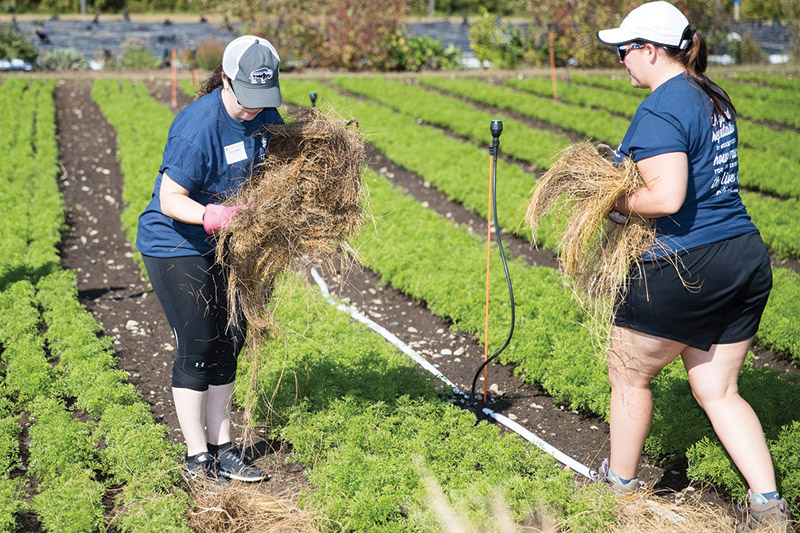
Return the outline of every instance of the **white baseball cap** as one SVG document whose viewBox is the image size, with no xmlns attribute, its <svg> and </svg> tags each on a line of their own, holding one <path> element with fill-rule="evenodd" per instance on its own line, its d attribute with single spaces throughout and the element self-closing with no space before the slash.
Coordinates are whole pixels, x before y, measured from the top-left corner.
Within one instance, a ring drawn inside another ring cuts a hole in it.
<svg viewBox="0 0 800 533">
<path fill-rule="evenodd" d="M 685 49 L 690 45 L 693 34 L 688 20 L 681 11 L 668 2 L 662 1 L 657 1 L 644 4 L 634 9 L 627 15 L 618 28 L 602 30 L 597 32 L 598 39 L 605 44 L 612 45 L 618 45 L 637 41 L 641 41 L 674 48 Z"/>
<path fill-rule="evenodd" d="M 273 45 L 265 39 L 251 35 L 246 35 L 237 38 L 227 45 L 223 55 L 222 64 L 223 71 L 231 81 L 231 85 L 239 103 L 243 106 L 249 108 L 257 108 L 276 107 L 281 104 L 281 96 L 279 82 L 279 75 L 280 59 Z"/>
</svg>

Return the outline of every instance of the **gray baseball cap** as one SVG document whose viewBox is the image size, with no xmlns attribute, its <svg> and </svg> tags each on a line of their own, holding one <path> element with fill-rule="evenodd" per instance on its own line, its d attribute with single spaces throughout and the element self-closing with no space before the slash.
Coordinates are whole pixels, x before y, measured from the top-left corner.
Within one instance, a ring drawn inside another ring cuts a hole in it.
<svg viewBox="0 0 800 533">
<path fill-rule="evenodd" d="M 248 108 L 263 108 L 280 106 L 281 100 L 279 81 L 280 59 L 274 47 L 268 40 L 252 35 L 246 35 L 238 38 L 229 43 L 224 52 L 222 62 L 223 71 L 230 79 L 233 90 L 240 104 Z"/>
</svg>

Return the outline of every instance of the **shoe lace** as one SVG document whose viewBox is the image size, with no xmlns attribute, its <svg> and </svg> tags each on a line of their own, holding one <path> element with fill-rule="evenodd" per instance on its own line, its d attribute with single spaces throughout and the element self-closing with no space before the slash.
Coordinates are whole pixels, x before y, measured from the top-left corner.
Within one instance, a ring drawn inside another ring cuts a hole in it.
<svg viewBox="0 0 800 533">
<path fill-rule="evenodd" d="M 244 468 L 245 464 L 239 456 L 235 453 L 233 453 L 233 450 L 227 450 L 224 454 L 226 460 L 231 462 L 239 469 Z"/>
</svg>

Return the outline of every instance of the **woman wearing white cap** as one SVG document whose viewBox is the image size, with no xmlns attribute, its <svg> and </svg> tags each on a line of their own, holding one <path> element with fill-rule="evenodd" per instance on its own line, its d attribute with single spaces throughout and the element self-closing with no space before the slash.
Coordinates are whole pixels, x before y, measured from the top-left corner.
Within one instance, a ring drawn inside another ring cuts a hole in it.
<svg viewBox="0 0 800 533">
<path fill-rule="evenodd" d="M 143 256 L 148 275 L 174 333 L 177 352 L 172 371 L 172 390 L 179 422 L 187 447 L 185 477 L 192 479 L 199 477 L 221 480 L 260 481 L 267 477 L 265 472 L 250 464 L 250 458 L 232 441 L 230 411 L 238 355 L 245 338 L 244 328 L 228 328 L 227 283 L 222 267 L 214 262 L 215 233 L 227 225 L 235 214 L 247 206 L 226 206 L 220 205 L 239 188 L 251 174 L 253 167 L 264 160 L 270 136 L 262 132 L 263 126 L 282 122 L 276 107 L 282 104 L 278 80 L 280 59 L 273 46 L 265 39 L 248 35 L 233 40 L 225 49 L 222 63 L 204 85 L 204 94 L 178 114 L 172 123 L 150 203 L 140 216 L 136 245 Z"/>
<path fill-rule="evenodd" d="M 612 389 L 610 405 L 611 455 L 600 469 L 605 481 L 617 492 L 630 492 L 638 487 L 636 472 L 652 417 L 653 405 L 649 384 L 662 369 L 681 354 L 693 394 L 708 416 L 714 430 L 750 487 L 750 518 L 744 530 L 754 524 L 785 524 L 788 520 L 787 502 L 778 495 L 770 453 L 757 415 L 737 391 L 738 376 L 772 287 L 771 270 L 767 251 L 739 196 L 736 111 L 728 95 L 703 74 L 707 65 L 707 44 L 678 9 L 666 2 L 650 2 L 631 11 L 618 28 L 598 31 L 599 41 L 616 47 L 621 62 L 627 68 L 633 86 L 650 89 L 651 93 L 640 105 L 616 153 L 634 159 L 646 185 L 630 195 L 619 199 L 610 217 L 618 222 L 631 213 L 656 220 L 657 245 L 644 256 L 642 276 L 633 276 L 615 314 L 607 362 Z"/>
</svg>

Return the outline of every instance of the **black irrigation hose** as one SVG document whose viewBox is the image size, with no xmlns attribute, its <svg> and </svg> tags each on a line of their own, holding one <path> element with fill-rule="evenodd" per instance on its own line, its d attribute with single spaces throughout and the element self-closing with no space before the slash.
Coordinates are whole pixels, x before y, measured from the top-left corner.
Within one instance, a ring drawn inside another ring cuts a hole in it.
<svg viewBox="0 0 800 533">
<path fill-rule="evenodd" d="M 488 364 L 500 354 L 509 344 L 514 332 L 515 316 L 515 310 L 513 290 L 507 263 L 503 248 L 497 214 L 496 193 L 497 160 L 499 153 L 499 138 L 502 132 L 502 121 L 498 120 L 492 120 L 490 130 L 493 137 L 492 145 L 489 151 L 493 158 L 492 165 L 492 197 L 493 217 L 495 233 L 504 269 L 509 293 L 509 297 L 511 309 L 511 319 L 510 330 L 503 346 L 490 357 L 487 358 L 478 369 L 472 381 L 471 398 L 475 399 L 475 389 L 476 383 L 480 374 Z M 484 340 L 488 345 L 488 338 Z"/>
</svg>

